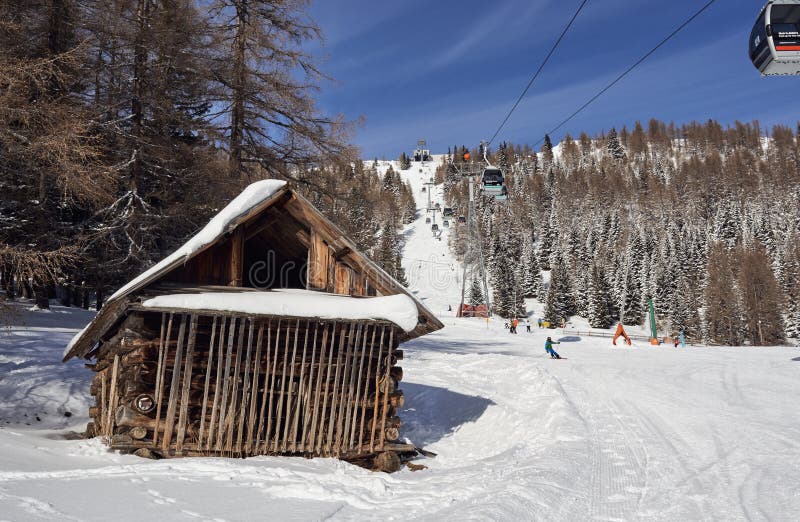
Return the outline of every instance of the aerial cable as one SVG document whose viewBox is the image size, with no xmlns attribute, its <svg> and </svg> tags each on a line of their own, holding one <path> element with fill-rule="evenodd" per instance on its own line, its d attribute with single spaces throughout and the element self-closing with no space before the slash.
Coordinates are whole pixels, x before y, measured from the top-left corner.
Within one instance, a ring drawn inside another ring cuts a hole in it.
<svg viewBox="0 0 800 522">
<path fill-rule="evenodd" d="M 717 0 L 710 0 L 701 8 L 685 21 L 670 34 L 636 62 L 617 77 L 567 118 L 547 133 L 548 135 L 556 132 L 620 81 L 676 35 L 710 7 Z M 543 142 L 545 138 L 542 138 L 534 144 L 534 147 Z"/>
<path fill-rule="evenodd" d="M 558 38 L 533 76 L 504 119 L 492 137 L 487 143 L 487 147 L 492 143 L 509 120 L 511 116 L 521 102 L 527 94 L 529 90 L 542 71 L 568 31 L 571 27 L 580 13 L 588 2 L 590 0 L 583 0 L 579 7 L 563 30 Z"/>
</svg>

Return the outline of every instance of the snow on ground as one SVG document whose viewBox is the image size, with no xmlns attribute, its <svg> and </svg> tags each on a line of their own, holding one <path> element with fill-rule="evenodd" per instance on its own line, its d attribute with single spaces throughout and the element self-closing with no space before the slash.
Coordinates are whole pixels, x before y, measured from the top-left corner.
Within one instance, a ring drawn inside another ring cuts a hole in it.
<svg viewBox="0 0 800 522">
<path fill-rule="evenodd" d="M 20 314 L 27 323 L 2 330 L 0 340 L 0 520 L 259 520 L 388 520 L 405 519 L 438 520 L 800 520 L 800 440 L 800 348 L 731 348 L 611 347 L 609 339 L 582 337 L 569 330 L 538 330 L 510 335 L 499 321 L 454 318 L 446 310 L 448 303 L 454 308 L 461 290 L 456 275 L 446 276 L 452 257 L 424 224 L 424 213 L 407 231 L 406 265 L 412 290 L 446 322 L 446 329 L 405 344 L 403 436 L 439 455 L 418 461 L 429 468 L 415 473 L 407 469 L 391 475 L 374 473 L 331 459 L 285 458 L 146 460 L 107 451 L 98 440 L 69 440 L 70 430 L 83 430 L 91 373 L 78 363 L 60 364 L 61 350 L 72 334 L 92 317 L 89 313 L 72 309 Z M 547 335 L 565 340 L 555 348 L 567 359 L 555 361 L 544 356 L 543 343 Z M 402 175 L 418 185 L 432 168 L 416 165 Z M 420 270 L 418 258 L 443 270 Z"/>
</svg>

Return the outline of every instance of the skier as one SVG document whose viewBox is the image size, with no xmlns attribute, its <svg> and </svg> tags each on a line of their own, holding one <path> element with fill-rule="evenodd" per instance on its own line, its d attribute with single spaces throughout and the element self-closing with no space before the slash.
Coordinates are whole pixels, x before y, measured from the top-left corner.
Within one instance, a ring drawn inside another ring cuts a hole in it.
<svg viewBox="0 0 800 522">
<path fill-rule="evenodd" d="M 538 318 L 538 327 L 541 329 L 543 327 L 543 323 L 542 318 Z"/>
<path fill-rule="evenodd" d="M 531 325 L 529 320 L 527 318 L 526 321 L 526 329 L 529 334 L 531 331 Z"/>
<path fill-rule="evenodd" d="M 680 342 L 678 337 L 676 336 L 673 340 L 674 347 L 677 348 L 678 348 Z"/>
<path fill-rule="evenodd" d="M 516 334 L 517 334 L 517 327 L 519 323 L 518 319 L 514 318 L 512 321 L 511 326 L 511 333 Z"/>
<path fill-rule="evenodd" d="M 554 351 L 553 346 L 555 344 L 560 344 L 560 342 L 558 342 L 552 341 L 551 337 L 548 337 L 546 341 L 545 346 L 546 351 L 550 356 L 552 358 L 557 359 L 561 359 L 560 355 L 556 352 Z"/>
</svg>

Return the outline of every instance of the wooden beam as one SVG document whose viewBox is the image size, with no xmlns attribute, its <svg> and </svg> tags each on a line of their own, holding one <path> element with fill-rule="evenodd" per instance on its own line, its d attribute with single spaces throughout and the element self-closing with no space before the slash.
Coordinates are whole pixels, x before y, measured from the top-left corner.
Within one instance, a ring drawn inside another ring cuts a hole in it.
<svg viewBox="0 0 800 522">
<path fill-rule="evenodd" d="M 178 428 L 176 444 L 176 451 L 182 451 L 186 432 L 189 401 L 189 393 L 191 383 L 197 332 L 198 317 L 195 313 L 191 318 L 185 362 L 185 368 L 183 376 L 182 391 L 180 402 L 180 411 L 178 423 Z M 179 367 L 174 370 L 179 371 Z"/>
<path fill-rule="evenodd" d="M 178 396 L 180 392 L 178 388 L 180 380 L 180 372 L 183 354 L 183 347 L 188 316 L 184 314 L 181 319 L 175 357 L 172 370 L 172 376 L 170 384 L 170 388 L 169 399 L 166 417 L 166 422 L 164 436 L 162 443 L 162 449 L 166 451 L 171 443 L 172 433 L 174 428 L 175 418 Z"/>
<path fill-rule="evenodd" d="M 241 287 L 243 282 L 244 262 L 244 229 L 240 228 L 231 235 L 230 242 L 229 284 L 229 286 L 236 287 Z"/>
</svg>

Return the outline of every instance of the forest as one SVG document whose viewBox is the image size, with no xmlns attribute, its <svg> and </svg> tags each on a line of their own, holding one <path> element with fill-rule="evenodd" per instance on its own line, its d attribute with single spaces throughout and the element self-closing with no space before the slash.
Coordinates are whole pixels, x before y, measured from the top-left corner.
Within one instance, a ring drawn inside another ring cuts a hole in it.
<svg viewBox="0 0 800 522">
<path fill-rule="evenodd" d="M 536 297 L 546 304 L 546 319 L 557 322 L 576 314 L 587 317 L 592 327 L 607 328 L 616 321 L 642 325 L 652 298 L 661 330 L 674 335 L 682 330 L 690 340 L 727 345 L 768 345 L 800 336 L 800 130 L 779 126 L 766 130 L 757 121 L 724 127 L 714 120 L 678 126 L 652 120 L 646 124 L 574 139 L 568 135 L 555 149 L 547 135 L 537 154 L 531 146 L 502 143 L 488 155 L 491 162 L 504 168 L 509 192 L 508 203 L 481 196 L 477 202 L 478 221 L 487 255 L 494 311 L 506 318 L 524 313 L 524 297 Z M 460 174 L 471 169 L 463 161 L 465 146 L 450 148 L 448 164 L 438 170 L 439 181 L 446 183 L 450 205 L 467 209 L 467 182 Z M 463 226 L 453 238 L 453 247 L 464 256 Z M 549 284 L 543 284 L 542 271 L 549 273 Z M 482 157 L 481 151 L 472 150 L 471 157 Z"/>
<path fill-rule="evenodd" d="M 289 180 L 391 274 L 403 281 L 401 228 L 415 218 L 412 190 L 393 169 L 379 177 L 376 162 L 364 162 L 351 142 L 357 123 L 320 111 L 314 100 L 327 78 L 305 45 L 321 38 L 319 29 L 306 15 L 306 0 L 170 0 L 59 0 L 20 2 L 0 0 L 0 282 L 6 299 L 33 298 L 42 309 L 55 297 L 67 306 L 100 307 L 110 292 L 176 248 L 247 184 L 270 176 Z M 765 130 L 757 121 L 724 126 L 714 121 L 679 125 L 652 120 L 646 125 L 565 139 L 555 148 L 546 136 L 541 147 L 503 143 L 488 152 L 493 163 L 505 168 L 509 202 L 478 198 L 479 224 L 489 262 L 494 310 L 504 318 L 524 313 L 524 297 L 537 297 L 547 305 L 547 318 L 557 322 L 579 313 L 597 327 L 642 323 L 651 298 L 663 330 L 716 344 L 772 344 L 800 335 L 800 130 L 779 125 Z M 467 185 L 462 177 L 464 146 L 451 147 L 437 177 L 445 184 L 450 206 L 466 210 Z M 453 249 L 464 256 L 463 226 L 453 232 Z M 399 167 L 411 166 L 404 151 Z"/>
<path fill-rule="evenodd" d="M 46 309 L 49 299 L 57 298 L 65 305 L 101 307 L 107 294 L 176 248 L 251 181 L 271 177 L 289 180 L 346 229 L 391 272 L 399 276 L 399 228 L 413 210 L 413 197 L 396 174 L 379 180 L 365 170 L 350 142 L 355 123 L 320 111 L 315 102 L 318 90 L 328 80 L 305 46 L 321 38 L 320 30 L 307 16 L 306 0 L 169 0 L 66 0 L 26 1 L 0 0 L 0 207 L 0 280 L 6 299 L 24 295 Z"/>
</svg>

